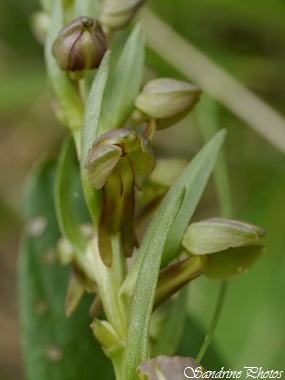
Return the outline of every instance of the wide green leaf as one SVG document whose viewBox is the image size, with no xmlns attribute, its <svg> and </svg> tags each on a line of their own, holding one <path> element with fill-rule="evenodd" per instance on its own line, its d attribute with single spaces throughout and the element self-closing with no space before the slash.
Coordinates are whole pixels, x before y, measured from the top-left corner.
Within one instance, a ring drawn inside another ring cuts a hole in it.
<svg viewBox="0 0 285 380">
<path fill-rule="evenodd" d="M 127 39 L 120 57 L 108 80 L 102 109 L 102 115 L 99 127 L 100 134 L 110 129 L 121 127 L 123 123 L 132 111 L 135 100 L 140 88 L 142 79 L 144 56 L 144 42 L 141 24 L 137 23 L 128 39 Z"/>
<path fill-rule="evenodd" d="M 88 315 L 88 309 L 92 301 L 92 297 L 85 295 L 79 307 L 71 318 L 67 320 L 64 311 L 64 303 L 70 269 L 59 264 L 55 249 L 60 234 L 56 219 L 53 198 L 55 167 L 54 162 L 45 162 L 32 175 L 26 189 L 23 205 L 25 232 L 22 242 L 19 267 L 20 317 L 25 377 L 28 380 L 78 380 L 76 379 L 89 380 L 94 379 L 94 374 L 100 373 L 100 379 L 113 380 L 114 376 L 112 366 L 93 337 L 92 332 L 89 326 L 92 321 Z"/>
<path fill-rule="evenodd" d="M 134 265 L 121 289 L 121 295 L 127 298 L 131 296 L 134 288 L 131 307 L 125 362 L 126 377 L 130 380 L 135 379 L 137 367 L 139 363 L 148 359 L 148 346 L 149 326 L 155 295 L 157 282 L 162 256 L 164 263 L 168 263 L 180 247 L 183 235 L 205 187 L 216 160 L 218 154 L 225 137 L 225 131 L 221 131 L 205 145 L 179 177 L 167 193 L 148 228 L 145 234 Z M 174 249 L 174 253 L 168 249 L 170 245 Z"/>
</svg>

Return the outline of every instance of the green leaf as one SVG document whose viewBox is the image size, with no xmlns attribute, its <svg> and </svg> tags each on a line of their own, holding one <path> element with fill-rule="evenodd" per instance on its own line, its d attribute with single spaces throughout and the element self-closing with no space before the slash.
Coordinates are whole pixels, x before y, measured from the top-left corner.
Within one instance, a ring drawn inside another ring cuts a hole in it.
<svg viewBox="0 0 285 380">
<path fill-rule="evenodd" d="M 99 128 L 100 134 L 110 129 L 120 128 L 132 110 L 136 97 L 138 94 L 141 84 L 143 70 L 144 54 L 144 44 L 141 24 L 137 23 L 127 41 L 116 66 L 114 70 L 111 74 L 106 87 L 102 111 L 102 116 Z"/>
<path fill-rule="evenodd" d="M 76 212 L 76 203 L 78 204 L 77 209 L 80 207 L 84 208 L 84 202 L 82 205 L 80 194 L 82 193 L 77 187 L 76 178 L 78 178 L 78 163 L 77 161 L 75 147 L 71 138 L 69 137 L 65 142 L 62 148 L 57 168 L 55 183 L 55 204 L 57 217 L 60 228 L 62 234 L 74 248 L 74 258 L 76 263 L 79 267 L 89 278 L 94 280 L 94 276 L 86 259 L 85 252 L 87 245 L 86 239 L 81 231 L 79 218 Z"/>
<path fill-rule="evenodd" d="M 148 240 L 144 239 L 140 249 L 140 253 L 143 257 L 137 279 L 131 306 L 125 358 L 125 377 L 129 380 L 136 380 L 136 368 L 142 362 L 148 359 L 148 342 L 150 321 L 155 295 L 157 279 L 160 267 L 160 262 L 163 248 L 170 227 L 175 217 L 179 211 L 183 202 L 183 198 L 185 193 L 185 189 L 181 187 L 164 209 L 160 213 L 160 220 L 152 223 L 148 230 Z"/>
<path fill-rule="evenodd" d="M 148 344 L 149 324 L 155 296 L 156 287 L 162 256 L 164 254 L 163 260 L 166 265 L 174 257 L 181 244 L 183 235 L 205 187 L 225 137 L 225 131 L 221 131 L 206 144 L 182 173 L 170 189 L 160 205 L 145 234 L 135 262 L 121 289 L 121 297 L 130 297 L 135 284 L 131 308 L 125 360 L 125 369 L 128 380 L 135 379 L 137 366 L 143 361 L 148 359 Z M 173 253 L 169 248 L 170 246 L 174 251 Z"/>
<path fill-rule="evenodd" d="M 61 1 L 55 1 L 53 8 L 50 25 L 45 47 L 45 58 L 47 67 L 47 71 L 50 82 L 55 95 L 60 106 L 61 119 L 63 123 L 67 125 L 72 131 L 79 130 L 81 127 L 83 115 L 83 108 L 77 94 L 67 73 L 59 68 L 52 54 L 52 45 L 60 29 L 62 28 L 63 16 Z"/>
<path fill-rule="evenodd" d="M 55 202 L 57 217 L 61 232 L 70 243 L 80 252 L 84 252 L 86 247 L 86 241 L 80 229 L 80 225 L 73 209 L 74 198 L 75 196 L 73 186 L 73 175 L 75 170 L 76 160 L 76 153 L 74 145 L 70 137 L 68 137 L 63 145 L 59 159 L 55 183 Z"/>
<path fill-rule="evenodd" d="M 242 247 L 230 248 L 224 251 L 215 253 L 208 255 L 210 262 L 209 266 L 203 274 L 207 277 L 211 279 L 218 280 L 224 280 L 229 279 L 240 274 L 246 273 L 249 268 L 257 261 L 264 251 L 265 247 L 261 245 L 251 245 Z"/>
<path fill-rule="evenodd" d="M 98 135 L 98 124 L 101 113 L 102 101 L 109 70 L 110 55 L 110 51 L 105 54 L 105 55 L 101 63 L 89 93 L 86 105 L 81 135 L 81 157 L 80 161 L 81 179 L 85 197 L 94 225 L 97 225 L 101 204 L 100 206 L 101 193 L 93 188 L 87 177 L 85 169 L 85 163 L 88 153 L 88 151 L 92 146 Z"/>
<path fill-rule="evenodd" d="M 55 251 L 56 244 L 60 235 L 56 220 L 53 198 L 55 167 L 54 162 L 45 162 L 32 175 L 25 192 L 23 213 L 25 225 L 25 233 L 23 237 L 20 255 L 19 276 L 20 302 L 20 319 L 25 375 L 27 380 L 60 380 L 64 379 L 75 380 L 79 379 L 88 380 L 94 379 L 94 373 L 100 373 L 100 379 L 109 380 L 114 378 L 112 367 L 95 340 L 89 327 L 91 321 L 88 315 L 88 308 L 92 301 L 92 297 L 86 295 L 73 316 L 67 321 L 64 311 L 64 303 L 70 269 L 59 265 Z"/>
</svg>

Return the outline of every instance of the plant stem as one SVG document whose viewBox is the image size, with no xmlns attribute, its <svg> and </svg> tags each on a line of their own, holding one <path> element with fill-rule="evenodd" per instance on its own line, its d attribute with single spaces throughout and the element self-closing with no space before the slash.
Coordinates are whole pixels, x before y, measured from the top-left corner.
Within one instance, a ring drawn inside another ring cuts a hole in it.
<svg viewBox="0 0 285 380">
<path fill-rule="evenodd" d="M 113 253 L 112 258 L 112 264 L 110 268 L 103 263 L 99 252 L 97 238 L 92 245 L 93 257 L 95 261 L 96 270 L 95 274 L 103 306 L 108 320 L 114 328 L 122 341 L 126 340 L 127 328 L 127 312 L 123 307 L 118 296 L 119 290 L 125 277 L 126 269 L 125 259 L 122 252 L 121 248 L 120 235 L 119 234 L 112 236 L 112 249 Z"/>
<path fill-rule="evenodd" d="M 222 311 L 222 307 L 223 307 L 227 289 L 228 285 L 228 281 L 223 281 L 220 286 L 220 290 L 216 307 L 209 330 L 208 334 L 206 336 L 198 354 L 196 360 L 199 364 L 203 358 L 203 357 L 212 341 L 213 337 L 215 331 Z"/>
<path fill-rule="evenodd" d="M 285 121 L 283 117 L 271 107 L 224 70 L 217 65 L 202 52 L 177 33 L 162 20 L 147 9 L 142 10 L 142 16 L 145 26 L 145 36 L 148 47 L 181 72 L 188 78 L 193 80 L 217 100 L 229 109 L 281 152 L 285 154 Z"/>
</svg>

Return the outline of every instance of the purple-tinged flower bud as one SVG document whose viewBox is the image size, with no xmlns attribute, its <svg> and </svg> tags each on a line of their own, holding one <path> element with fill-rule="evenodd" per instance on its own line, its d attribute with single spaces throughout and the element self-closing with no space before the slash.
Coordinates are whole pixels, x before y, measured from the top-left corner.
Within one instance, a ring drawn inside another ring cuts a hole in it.
<svg viewBox="0 0 285 380">
<path fill-rule="evenodd" d="M 98 68 L 103 57 L 107 49 L 106 39 L 103 31 L 99 23 L 95 20 L 88 17 L 83 16 L 75 19 L 65 26 L 59 33 L 52 47 L 52 52 L 60 68 L 64 70 L 79 71 Z"/>
<path fill-rule="evenodd" d="M 200 98 L 201 90 L 196 86 L 190 83 L 170 78 L 161 78 L 152 80 L 145 85 L 136 100 L 135 105 L 137 109 L 152 118 L 158 120 L 157 128 L 162 129 L 170 126 L 176 123 L 185 117 L 193 108 Z"/>
<path fill-rule="evenodd" d="M 179 380 L 189 378 L 187 379 L 202 378 L 203 376 L 204 368 L 191 357 L 171 356 L 161 355 L 150 360 L 146 361 L 142 363 L 138 366 L 138 380 L 146 380 L 144 379 L 152 380 L 156 379 L 165 380 L 172 380 L 174 379 Z"/>
</svg>

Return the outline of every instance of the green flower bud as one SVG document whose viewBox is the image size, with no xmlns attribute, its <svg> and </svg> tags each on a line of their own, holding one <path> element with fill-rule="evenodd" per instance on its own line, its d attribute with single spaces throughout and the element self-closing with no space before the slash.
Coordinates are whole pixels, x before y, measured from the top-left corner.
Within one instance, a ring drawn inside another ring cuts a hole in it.
<svg viewBox="0 0 285 380">
<path fill-rule="evenodd" d="M 98 68 L 103 57 L 107 49 L 106 39 L 101 27 L 97 21 L 88 17 L 83 16 L 77 18 L 65 26 L 59 33 L 52 47 L 52 52 L 60 68 L 64 70 L 79 71 L 89 69 Z"/>
<path fill-rule="evenodd" d="M 137 11 L 144 2 L 144 0 L 104 0 L 101 13 L 99 18 L 101 23 L 105 28 L 112 29 L 117 29 L 123 27 L 129 23 L 136 13 Z"/>
<path fill-rule="evenodd" d="M 182 244 L 187 250 L 193 254 L 200 255 L 213 253 L 225 250 L 231 247 L 240 247 L 250 245 L 256 243 L 265 233 L 263 229 L 254 225 L 239 221 L 222 218 L 212 218 L 207 220 L 190 224 L 184 236 Z"/>
<path fill-rule="evenodd" d="M 151 173 L 155 166 L 155 159 L 148 139 L 129 129 L 113 129 L 103 134 L 96 139 L 88 153 L 85 165 L 87 176 L 92 185 L 97 189 L 103 188 L 103 199 L 98 228 L 98 245 L 101 257 L 105 265 L 110 266 L 112 262 L 112 251 L 111 236 L 120 231 L 121 236 L 122 248 L 126 256 L 131 256 L 136 242 L 134 220 L 135 203 L 134 198 L 134 175 L 146 176 Z"/>
<path fill-rule="evenodd" d="M 92 330 L 94 335 L 100 344 L 103 350 L 108 357 L 112 359 L 121 354 L 122 354 L 124 347 L 124 343 L 119 337 L 113 326 L 108 322 L 104 320 L 95 319 L 91 325 Z"/>
<path fill-rule="evenodd" d="M 97 189 L 103 188 L 108 178 L 121 159 L 128 158 L 131 162 L 135 174 L 145 176 L 151 173 L 155 166 L 155 161 L 149 140 L 138 134 L 130 129 L 113 129 L 101 135 L 93 144 L 91 149 L 89 150 L 85 165 L 88 177 L 93 186 Z"/>
<path fill-rule="evenodd" d="M 240 247 L 230 248 L 221 252 L 213 253 L 209 255 L 199 256 L 194 257 L 208 257 L 209 261 L 209 265 L 203 274 L 208 278 L 214 280 L 227 280 L 239 275 L 245 274 L 248 270 L 260 257 L 265 251 L 265 247 L 257 244 L 258 245 L 252 245 Z"/>
<path fill-rule="evenodd" d="M 186 82 L 168 78 L 158 78 L 160 79 L 155 79 L 149 82 L 143 87 L 142 91 L 138 96 L 136 100 L 135 105 L 138 109 L 152 118 L 159 120 L 157 127 L 161 129 L 168 127 L 176 123 L 185 117 L 193 108 L 200 98 L 201 90 L 196 86 Z"/>
</svg>

